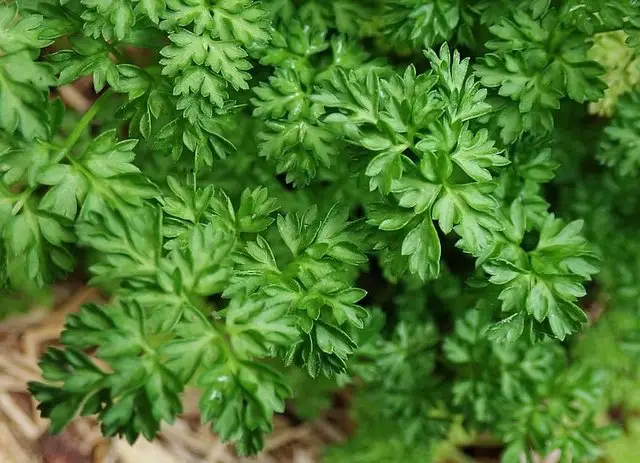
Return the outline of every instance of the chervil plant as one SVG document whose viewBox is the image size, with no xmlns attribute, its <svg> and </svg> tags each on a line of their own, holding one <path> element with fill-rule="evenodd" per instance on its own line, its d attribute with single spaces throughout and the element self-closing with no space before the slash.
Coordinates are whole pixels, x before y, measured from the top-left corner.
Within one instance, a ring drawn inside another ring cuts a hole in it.
<svg viewBox="0 0 640 463">
<path fill-rule="evenodd" d="M 639 259 L 640 90 L 635 90 L 640 42 L 640 5 L 631 0 L 26 0 L 0 5 L 0 260 L 4 290 L 32 294 L 78 268 L 110 297 L 107 305 L 88 305 L 67 319 L 61 347 L 51 348 L 41 357 L 43 380 L 29 386 L 56 433 L 78 415 L 96 415 L 106 436 L 153 439 L 160 427 L 182 413 L 181 393 L 187 386 L 201 389 L 200 415 L 223 440 L 234 442 L 242 454 L 257 453 L 294 389 L 326 391 L 351 382 L 360 429 L 350 444 L 331 453 L 335 461 L 425 461 L 456 422 L 468 432 L 489 432 L 504 444 L 503 461 L 514 463 L 560 451 L 562 463 L 598 458 L 611 432 L 595 418 L 612 400 L 609 386 L 638 353 Z M 614 338 L 626 341 L 621 362 L 587 361 L 580 333 L 589 322 L 586 288 L 613 313 L 627 314 L 632 323 L 618 323 Z M 55 89 L 89 76 L 97 97 L 83 115 L 64 107 Z M 588 104 L 604 107 L 612 119 L 588 115 Z M 609 48 L 625 60 L 610 60 Z"/>
</svg>

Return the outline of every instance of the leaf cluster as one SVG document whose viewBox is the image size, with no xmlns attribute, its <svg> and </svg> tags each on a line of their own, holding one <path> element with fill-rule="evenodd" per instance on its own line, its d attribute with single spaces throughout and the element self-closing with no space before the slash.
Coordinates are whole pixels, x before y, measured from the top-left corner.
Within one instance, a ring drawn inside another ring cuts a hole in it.
<svg viewBox="0 0 640 463">
<path fill-rule="evenodd" d="M 434 1 L 401 0 L 24 0 L 0 5 L 0 280 L 6 293 L 34 293 L 78 270 L 110 297 L 106 305 L 88 305 L 67 319 L 61 345 L 42 355 L 43 380 L 29 387 L 57 432 L 79 414 L 98 416 L 104 435 L 154 438 L 163 422 L 172 422 L 182 411 L 181 393 L 189 386 L 201 389 L 200 414 L 225 441 L 235 442 L 241 454 L 256 454 L 291 395 L 304 411 L 304 385 L 324 391 L 350 383 L 356 391 L 354 410 L 363 422 L 362 436 L 333 456 L 358 462 L 399 456 L 426 462 L 436 440 L 445 439 L 456 422 L 469 431 L 489 431 L 503 443 L 505 463 L 560 450 L 564 462 L 597 458 L 609 433 L 594 419 L 608 401 L 608 380 L 627 368 L 637 340 L 633 330 L 621 330 L 627 347 L 616 366 L 579 360 L 576 338 L 594 318 L 593 299 L 633 317 L 639 308 L 638 232 L 639 100 L 632 78 L 616 88 L 616 76 L 630 74 L 640 51 L 640 12 L 632 0 Z M 91 81 L 96 100 L 85 113 L 66 108 L 57 89 L 83 79 Z M 613 69 L 607 46 L 624 59 L 625 70 Z M 381 415 L 380 429 L 366 429 L 372 407 Z M 368 445 L 382 433 L 390 438 L 388 449 Z M 587 105 L 605 107 L 610 119 L 591 115 Z"/>
</svg>

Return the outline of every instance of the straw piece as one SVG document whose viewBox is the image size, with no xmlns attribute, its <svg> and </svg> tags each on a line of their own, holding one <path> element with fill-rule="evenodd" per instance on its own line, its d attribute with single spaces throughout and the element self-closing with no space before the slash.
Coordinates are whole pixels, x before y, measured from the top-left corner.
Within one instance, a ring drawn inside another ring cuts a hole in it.
<svg viewBox="0 0 640 463">
<path fill-rule="evenodd" d="M 59 86 L 57 90 L 63 102 L 80 113 L 85 113 L 90 108 L 92 104 L 91 100 L 87 98 L 78 90 L 72 85 L 66 85 L 62 86 Z"/>
<path fill-rule="evenodd" d="M 265 445 L 264 451 L 270 451 L 282 447 L 295 441 L 303 441 L 309 438 L 312 431 L 310 428 L 304 426 L 297 428 L 291 428 L 270 436 Z"/>
<path fill-rule="evenodd" d="M 235 459 L 230 455 L 228 449 L 226 445 L 219 441 L 213 446 L 208 455 L 201 461 L 204 463 L 233 463 Z"/>
<path fill-rule="evenodd" d="M 32 328 L 26 331 L 22 337 L 22 349 L 25 353 L 26 357 L 33 362 L 36 363 L 39 355 L 40 345 L 47 341 L 51 341 L 58 338 L 63 328 L 63 323 L 47 324 L 37 328 Z"/>
<path fill-rule="evenodd" d="M 24 382 L 7 375 L 0 374 L 0 391 L 9 392 L 24 392 L 25 386 Z"/>
<path fill-rule="evenodd" d="M 293 459 L 293 463 L 314 463 L 313 457 L 312 456 L 308 451 L 304 450 L 296 450 L 294 453 Z"/>
<path fill-rule="evenodd" d="M 30 309 L 29 313 L 11 316 L 1 321 L 0 324 L 0 333 L 6 333 L 10 334 L 23 331 L 32 325 L 35 325 L 44 321 L 50 314 L 50 310 L 43 308 Z"/>
<path fill-rule="evenodd" d="M 173 456 L 180 462 L 185 463 L 195 462 L 197 459 L 196 455 L 195 455 L 186 447 L 177 442 L 167 441 L 165 443 L 165 447 L 169 452 Z"/>
<path fill-rule="evenodd" d="M 162 428 L 161 433 L 170 440 L 176 440 L 189 447 L 197 453 L 202 456 L 207 454 L 216 441 L 213 435 L 209 434 L 210 438 L 207 440 L 202 440 L 202 436 L 197 436 L 192 432 L 184 421 L 179 420 L 171 425 L 164 425 Z"/>
<path fill-rule="evenodd" d="M 63 324 L 67 314 L 78 311 L 80 306 L 88 302 L 100 300 L 100 293 L 96 288 L 86 287 L 82 287 L 71 295 L 69 298 L 65 299 L 63 303 L 52 313 L 50 320 L 52 323 L 59 322 Z"/>
<path fill-rule="evenodd" d="M 25 383 L 29 381 L 39 379 L 39 375 L 37 370 L 34 365 L 31 365 L 22 361 L 21 356 L 17 356 L 13 353 L 4 349 L 0 349 L 0 367 L 11 376 Z"/>
<path fill-rule="evenodd" d="M 91 453 L 91 459 L 92 463 L 116 463 L 116 457 L 114 449 L 109 440 L 102 440 L 96 444 L 94 448 Z"/>
<path fill-rule="evenodd" d="M 341 442 L 346 440 L 347 436 L 340 430 L 325 419 L 320 418 L 314 423 L 316 428 L 329 438 L 332 442 Z"/>
<path fill-rule="evenodd" d="M 86 419 L 76 419 L 73 423 L 73 427 L 77 434 L 81 436 L 81 442 L 78 443 L 78 449 L 85 454 L 91 454 L 92 452 L 99 443 L 104 440 L 101 433 L 94 423 L 91 422 Z"/>
<path fill-rule="evenodd" d="M 25 452 L 21 444 L 17 440 L 5 423 L 0 422 L 0 460 L 4 463 L 37 463 L 37 459 Z"/>
<path fill-rule="evenodd" d="M 139 440 L 132 446 L 127 443 L 123 440 L 117 439 L 114 443 L 117 455 L 125 463 L 140 463 L 144 462 L 163 463 L 185 463 L 175 458 L 157 441 L 151 442 L 144 440 Z"/>
<path fill-rule="evenodd" d="M 30 418 L 15 402 L 8 393 L 2 392 L 0 394 L 0 409 L 4 412 L 7 417 L 13 421 L 14 428 L 22 433 L 23 436 L 32 441 L 35 441 L 41 434 L 39 429 Z"/>
</svg>

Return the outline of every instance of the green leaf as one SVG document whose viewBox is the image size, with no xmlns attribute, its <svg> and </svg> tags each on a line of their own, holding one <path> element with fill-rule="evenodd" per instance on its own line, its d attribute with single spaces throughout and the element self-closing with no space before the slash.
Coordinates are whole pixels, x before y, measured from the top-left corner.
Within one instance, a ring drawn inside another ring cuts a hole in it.
<svg viewBox="0 0 640 463">
<path fill-rule="evenodd" d="M 499 155 L 500 151 L 494 147 L 494 142 L 488 139 L 488 131 L 482 130 L 473 135 L 470 131 L 466 130 L 461 133 L 455 152 L 451 156 L 453 161 L 461 167 L 468 176 L 479 182 L 486 182 L 492 180 L 492 176 L 487 167 L 499 167 L 507 165 L 509 161 L 505 158 Z"/>
<path fill-rule="evenodd" d="M 94 90 L 99 93 L 107 84 L 115 88 L 119 88 L 120 75 L 117 65 L 110 57 L 110 50 L 103 41 L 81 36 L 70 39 L 72 46 L 71 50 L 62 50 L 53 54 L 48 57 L 51 62 L 58 77 L 58 85 L 64 85 L 69 84 L 86 75 L 92 75 Z"/>
<path fill-rule="evenodd" d="M 400 179 L 392 183 L 392 192 L 396 194 L 399 198 L 399 205 L 403 207 L 414 208 L 415 214 L 420 214 L 431 209 L 431 207 L 439 195 L 442 188 L 441 186 L 418 179 L 405 176 Z"/>
<path fill-rule="evenodd" d="M 409 256 L 409 269 L 411 273 L 416 274 L 423 280 L 435 278 L 440 274 L 440 241 L 432 221 L 428 218 L 425 218 L 408 233 L 402 243 L 401 253 L 405 256 Z"/>
<path fill-rule="evenodd" d="M 166 46 L 161 52 L 163 58 L 159 62 L 164 66 L 163 75 L 175 76 L 185 72 L 192 66 L 206 66 L 213 73 L 221 76 L 236 89 L 248 89 L 247 81 L 251 78 L 247 72 L 252 66 L 245 58 L 247 54 L 242 48 L 233 43 L 216 40 L 208 35 L 196 35 L 184 29 L 170 36 L 173 45 Z"/>
<path fill-rule="evenodd" d="M 235 239 L 225 230 L 211 223 L 206 225 L 196 225 L 187 233 L 185 246 L 181 249 L 174 250 L 170 255 L 170 261 L 164 271 L 171 275 L 174 280 L 178 278 L 180 289 L 197 296 L 210 296 L 217 293 L 221 293 L 228 283 L 232 273 L 231 251 L 235 245 Z"/>
<path fill-rule="evenodd" d="M 0 7 L 0 49 L 7 54 L 11 54 L 26 49 L 40 49 L 48 46 L 51 42 L 45 39 L 41 39 L 40 35 L 45 26 L 43 16 L 34 14 L 30 15 L 18 15 L 18 8 L 16 4 L 13 3 L 9 4 L 5 4 Z"/>
<path fill-rule="evenodd" d="M 42 63 L 34 62 L 27 51 L 20 51 L 0 56 L 0 127 L 10 133 L 18 132 L 28 140 L 32 140 L 36 138 L 48 138 L 49 128 L 47 123 L 48 117 L 46 110 L 48 87 L 55 85 L 55 80 L 48 66 Z"/>
<path fill-rule="evenodd" d="M 549 313 L 556 313 L 556 303 L 552 293 L 551 292 L 544 282 L 537 281 L 530 290 L 526 300 L 526 308 L 529 313 L 532 314 L 537 321 L 542 321 L 547 317 Z"/>
<path fill-rule="evenodd" d="M 227 329 L 231 336 L 231 344 L 235 352 L 242 357 L 258 356 L 267 356 L 275 346 L 289 346 L 297 341 L 298 331 L 295 326 L 295 318 L 288 314 L 287 305 L 268 305 L 252 300 L 243 301 L 235 298 L 230 303 L 226 315 Z"/>
<path fill-rule="evenodd" d="M 572 14 L 581 15 L 580 8 L 567 8 L 567 13 L 545 7 L 533 8 L 531 14 L 523 9 L 515 9 L 510 16 L 505 16 L 489 28 L 496 39 L 488 41 L 487 47 L 494 52 L 486 55 L 475 68 L 483 85 L 498 89 L 499 95 L 517 101 L 522 120 L 519 127 L 515 126 L 515 111 L 511 111 L 510 118 L 504 111 L 500 118 L 500 124 L 513 134 L 528 130 L 537 136 L 550 132 L 553 127 L 552 110 L 559 108 L 560 99 L 565 95 L 578 102 L 594 101 L 602 97 L 605 86 L 600 77 L 605 71 L 600 65 L 588 59 L 587 54 L 590 44 L 585 33 L 576 29 L 577 25 L 585 22 L 579 20 L 571 25 L 561 22 Z M 505 134 L 505 139 L 512 140 L 513 135 Z"/>
<path fill-rule="evenodd" d="M 323 126 L 305 121 L 268 120 L 263 130 L 258 135 L 260 142 L 260 155 L 275 162 L 277 173 L 286 173 L 286 181 L 295 185 L 306 185 L 315 177 L 320 168 L 329 168 L 334 164 L 337 153 L 334 145 L 335 135 Z"/>
<path fill-rule="evenodd" d="M 166 0 L 139 0 L 137 8 L 140 12 L 144 14 L 155 24 L 159 24 L 159 19 L 162 14 L 163 18 L 165 14 L 166 4 Z"/>
<path fill-rule="evenodd" d="M 113 39 L 122 40 L 130 34 L 136 22 L 136 18 L 131 4 L 126 0 L 115 0 L 111 1 L 97 0 L 81 0 L 85 8 L 81 18 L 85 21 L 84 28 L 85 34 L 95 38 L 103 38 L 108 41 Z"/>
<path fill-rule="evenodd" d="M 106 282 L 113 284 L 117 282 L 125 282 L 129 284 L 137 282 L 148 283 L 154 281 L 158 270 L 160 255 L 162 247 L 162 231 L 158 229 L 161 222 L 161 216 L 154 207 L 145 207 L 133 212 L 128 211 L 123 214 L 107 209 L 102 210 L 99 214 L 91 214 L 84 220 L 77 224 L 76 228 L 80 243 L 102 253 L 101 259 L 92 266 L 91 270 L 94 275 L 92 279 L 95 283 Z"/>
<path fill-rule="evenodd" d="M 222 364 L 206 372 L 200 376 L 198 384 L 204 389 L 199 404 L 203 422 L 214 421 L 213 428 L 223 441 L 232 440 L 237 442 L 238 449 L 241 454 L 255 454 L 264 446 L 264 435 L 272 430 L 272 416 L 274 412 L 282 412 L 284 408 L 284 398 L 291 393 L 278 373 L 265 365 L 253 362 L 242 362 L 233 366 L 233 371 L 228 365 Z"/>
<path fill-rule="evenodd" d="M 463 33 L 461 29 L 470 27 L 465 22 L 469 20 L 463 9 L 455 2 L 441 1 L 426 5 L 410 0 L 389 0 L 382 2 L 378 19 L 385 40 L 388 44 L 397 47 L 409 47 L 415 50 L 425 46 L 429 47 L 437 43 L 452 39 L 456 34 L 456 30 L 465 36 L 465 41 L 470 41 L 468 32 Z"/>
<path fill-rule="evenodd" d="M 548 320 L 551 335 L 563 340 L 567 335 L 578 331 L 587 320 L 586 313 L 575 304 L 576 299 L 586 294 L 583 284 L 596 270 L 597 260 L 585 238 L 579 234 L 583 224 L 579 221 L 566 224 L 549 213 L 541 226 L 539 242 L 536 248 L 526 253 L 518 247 L 505 246 L 497 257 L 491 258 L 482 266 L 490 276 L 489 281 L 500 287 L 499 297 L 504 312 L 525 313 L 539 323 Z M 494 336 L 504 338 L 508 334 L 503 332 L 509 328 L 508 335 L 515 334 L 510 326 L 518 326 L 517 332 L 521 332 L 519 317 L 511 316 L 491 329 L 498 330 Z M 521 240 L 523 234 L 514 234 L 514 238 Z"/>
<path fill-rule="evenodd" d="M 490 326 L 487 332 L 487 335 L 489 339 L 498 343 L 506 343 L 511 344 L 517 341 L 522 336 L 524 328 L 524 323 L 525 319 L 522 313 L 516 313 Z"/>
<path fill-rule="evenodd" d="M 174 31 L 179 27 L 183 27 L 193 24 L 195 33 L 201 35 L 206 31 L 211 31 L 213 36 L 223 41 L 238 41 L 246 46 L 266 41 L 270 38 L 266 30 L 265 12 L 259 8 L 258 3 L 251 0 L 223 0 L 211 5 L 205 0 L 166 0 L 168 11 L 162 13 L 162 21 L 159 26 L 165 30 Z"/>
<path fill-rule="evenodd" d="M 140 171 L 132 162 L 135 156 L 133 150 L 137 143 L 136 140 L 117 141 L 116 129 L 104 132 L 93 139 L 78 159 L 69 159 L 70 164 L 53 164 L 44 169 L 39 175 L 38 182 L 52 187 L 44 196 L 39 206 L 40 210 L 74 220 L 78 209 L 82 210 L 81 214 L 85 217 L 94 212 L 101 212 L 105 205 L 118 209 L 142 205 L 146 199 L 155 198 L 158 194 L 157 189 Z"/>
<path fill-rule="evenodd" d="M 12 285 L 17 288 L 31 289 L 41 287 L 48 283 L 52 283 L 56 278 L 73 269 L 74 263 L 74 258 L 67 248 L 68 244 L 74 241 L 74 235 L 65 221 L 37 210 L 35 199 L 29 195 L 23 195 L 11 194 L 1 182 L 0 185 L 0 228 L 2 235 L 4 251 L 3 256 L 8 278 Z"/>
<path fill-rule="evenodd" d="M 432 216 L 437 220 L 443 232 L 448 233 L 452 230 L 454 225 L 458 224 L 456 231 L 462 238 L 466 247 L 472 252 L 478 252 L 491 245 L 495 231 L 500 230 L 501 225 L 495 217 L 497 203 L 495 199 L 487 194 L 493 189 L 490 185 L 479 186 L 471 184 L 448 187 L 434 204 Z"/>
<path fill-rule="evenodd" d="M 402 157 L 398 151 L 385 151 L 375 156 L 369 163 L 366 169 L 365 174 L 371 178 L 369 182 L 369 187 L 371 191 L 378 189 L 383 193 L 387 193 L 392 190 L 394 181 L 400 179 L 402 172 Z"/>
<path fill-rule="evenodd" d="M 43 356 L 40 363 L 45 380 L 59 382 L 63 381 L 68 378 L 67 373 L 72 372 L 77 375 L 74 387 L 67 391 L 64 387 L 52 386 L 37 382 L 29 382 L 29 390 L 39 402 L 38 409 L 43 417 L 51 418 L 52 424 L 51 432 L 56 433 L 61 432 L 77 414 L 89 414 L 96 413 L 102 410 L 102 404 L 100 400 L 96 400 L 104 386 L 105 375 L 83 352 L 72 350 L 64 351 L 51 347 Z"/>
<path fill-rule="evenodd" d="M 376 225 L 380 230 L 387 231 L 393 231 L 402 229 L 415 217 L 413 212 L 400 209 L 381 203 L 375 203 L 370 205 L 367 211 L 368 223 L 372 225 Z"/>
</svg>

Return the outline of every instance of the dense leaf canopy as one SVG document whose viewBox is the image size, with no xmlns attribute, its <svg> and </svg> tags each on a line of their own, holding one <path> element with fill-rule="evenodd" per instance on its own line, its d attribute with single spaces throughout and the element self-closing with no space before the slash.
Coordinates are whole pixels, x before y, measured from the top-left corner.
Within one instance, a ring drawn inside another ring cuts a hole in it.
<svg viewBox="0 0 640 463">
<path fill-rule="evenodd" d="M 5 291 L 35 292 L 79 268 L 110 297 L 106 305 L 88 305 L 67 319 L 61 345 L 42 356 L 43 382 L 30 384 L 42 412 L 58 432 L 78 414 L 98 416 L 104 435 L 154 439 L 161 426 L 183 412 L 181 394 L 187 386 L 201 389 L 201 418 L 245 455 L 260 452 L 274 416 L 300 387 L 330 389 L 358 379 L 355 405 L 365 425 L 351 444 L 331 454 L 335 461 L 423 461 L 457 422 L 469 431 L 490 431 L 506 445 L 502 460 L 516 463 L 533 451 L 543 455 L 560 448 L 563 463 L 598 457 L 609 432 L 594 419 L 608 399 L 604 392 L 615 372 L 602 363 L 576 360 L 574 338 L 589 322 L 583 297 L 595 285 L 615 311 L 638 314 L 640 248 L 637 239 L 640 156 L 640 90 L 627 89 L 639 79 L 615 79 L 628 71 L 607 58 L 606 46 L 635 65 L 640 48 L 640 11 L 636 1 L 622 0 L 24 0 L 0 5 L 0 277 Z M 98 98 L 84 115 L 64 107 L 54 88 L 89 77 Z M 588 115 L 588 103 L 613 108 L 611 120 Z M 625 345 L 637 345 L 637 326 L 626 324 Z M 381 412 L 373 427 L 366 420 L 372 406 Z M 370 444 L 385 435 L 386 449 Z"/>
</svg>

